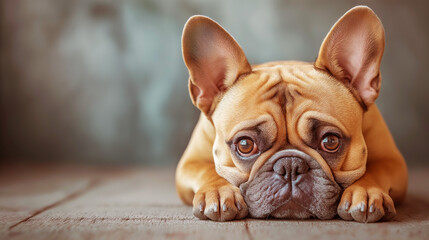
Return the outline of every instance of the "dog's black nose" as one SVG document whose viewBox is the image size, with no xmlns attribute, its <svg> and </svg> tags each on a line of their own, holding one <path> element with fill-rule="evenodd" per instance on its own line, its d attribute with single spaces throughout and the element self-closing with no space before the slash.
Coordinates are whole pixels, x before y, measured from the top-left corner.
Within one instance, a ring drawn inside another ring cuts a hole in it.
<svg viewBox="0 0 429 240">
<path fill-rule="evenodd" d="M 309 171 L 309 167 L 305 160 L 302 159 L 298 157 L 290 156 L 292 157 L 284 157 L 277 160 L 273 167 L 274 172 L 282 176 L 286 179 L 291 180 L 296 180 L 297 177 L 301 174 L 303 174 Z"/>
</svg>

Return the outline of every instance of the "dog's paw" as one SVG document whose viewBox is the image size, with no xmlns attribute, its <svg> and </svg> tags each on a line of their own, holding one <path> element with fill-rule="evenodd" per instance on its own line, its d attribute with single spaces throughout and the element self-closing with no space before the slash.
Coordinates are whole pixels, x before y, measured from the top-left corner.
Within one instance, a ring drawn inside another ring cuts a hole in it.
<svg viewBox="0 0 429 240">
<path fill-rule="evenodd" d="M 337 210 L 340 217 L 345 220 L 353 220 L 361 222 L 375 222 L 381 220 L 379 219 L 387 220 L 391 219 L 396 216 L 396 212 L 392 198 L 386 193 L 379 188 L 375 187 L 368 187 L 368 188 L 356 185 L 353 185 L 347 188 L 346 188 L 342 196 L 341 201 L 339 205 Z"/>
<path fill-rule="evenodd" d="M 216 221 L 227 221 L 237 219 L 241 219 L 247 216 L 248 212 L 247 206 L 238 188 L 229 184 L 219 187 L 215 187 L 211 186 L 203 187 L 195 194 L 193 201 L 193 214 L 200 219 L 210 219 Z"/>
</svg>

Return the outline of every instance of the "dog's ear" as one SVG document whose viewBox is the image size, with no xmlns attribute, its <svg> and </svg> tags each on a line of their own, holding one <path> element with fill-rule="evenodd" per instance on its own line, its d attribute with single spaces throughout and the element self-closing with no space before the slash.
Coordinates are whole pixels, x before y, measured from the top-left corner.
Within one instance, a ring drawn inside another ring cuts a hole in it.
<svg viewBox="0 0 429 240">
<path fill-rule="evenodd" d="M 378 96 L 381 84 L 381 77 L 379 69 L 382 57 L 384 51 L 385 39 L 383 26 L 379 19 L 371 9 L 365 6 L 358 6 L 353 8 L 343 15 L 335 24 L 325 38 L 321 46 L 318 57 L 315 63 L 315 67 L 326 70 L 339 80 L 350 85 L 355 89 L 365 105 L 368 106 L 372 104 Z"/>
<path fill-rule="evenodd" d="M 189 83 L 189 90 L 192 101 L 198 108 L 208 116 L 213 112 L 216 99 L 220 93 L 231 87 L 240 75 L 251 72 L 251 68 L 242 49 L 230 34 L 218 24 L 209 18 L 202 16 L 194 16 L 189 19 L 185 25 L 182 36 L 182 49 L 184 61 L 189 71 L 190 76 Z"/>
</svg>

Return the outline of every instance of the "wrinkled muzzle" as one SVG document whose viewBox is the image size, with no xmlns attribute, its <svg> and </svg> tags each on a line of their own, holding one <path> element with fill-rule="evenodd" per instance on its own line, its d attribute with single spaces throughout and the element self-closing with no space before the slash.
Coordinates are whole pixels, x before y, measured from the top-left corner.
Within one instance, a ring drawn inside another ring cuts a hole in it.
<svg viewBox="0 0 429 240">
<path fill-rule="evenodd" d="M 331 181 L 314 158 L 301 151 L 293 149 L 281 150 L 275 154 L 259 169 L 254 178 L 240 185 L 241 192 L 249 209 L 249 213 L 251 217 L 260 218 L 265 218 L 271 216 L 277 218 L 285 218 L 300 219 L 311 218 L 330 219 L 335 216 L 339 198 L 341 194 L 341 189 L 336 182 Z"/>
</svg>

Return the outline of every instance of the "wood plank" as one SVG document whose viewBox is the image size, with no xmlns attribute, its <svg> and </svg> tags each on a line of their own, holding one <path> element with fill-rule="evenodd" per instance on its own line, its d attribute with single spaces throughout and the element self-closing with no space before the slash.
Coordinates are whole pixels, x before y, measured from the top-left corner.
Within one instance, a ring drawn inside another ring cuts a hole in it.
<svg viewBox="0 0 429 240">
<path fill-rule="evenodd" d="M 376 240 L 385 239 L 393 240 L 414 239 L 429 239 L 429 221 L 427 220 L 416 222 L 397 222 L 399 221 L 373 223 L 367 224 L 340 220 L 341 219 L 322 221 L 318 220 L 296 221 L 291 220 L 287 221 L 280 220 L 278 221 L 272 220 L 268 221 L 260 220 L 249 220 L 249 230 L 251 235 L 256 239 L 266 238 L 269 239 L 296 239 L 311 240 L 318 239 L 322 240 L 341 239 L 372 239 Z"/>
<path fill-rule="evenodd" d="M 144 169 L 138 172 L 131 172 L 118 177 L 103 178 L 97 187 L 77 198 L 42 213 L 15 227 L 9 234 L 13 239 L 25 239 L 36 236 L 40 239 L 97 239 L 101 238 L 112 239 L 122 238 L 129 239 L 156 239 L 172 238 L 187 239 L 203 238 L 214 239 L 231 238 L 246 239 L 246 223 L 242 221 L 225 223 L 220 223 L 209 221 L 200 221 L 193 216 L 191 208 L 182 204 L 176 193 L 174 186 L 174 170 L 152 169 Z"/>
<path fill-rule="evenodd" d="M 6 231 L 10 227 L 29 217 L 43 210 L 43 209 L 54 205 L 65 198 L 89 186 L 91 181 L 88 177 L 83 177 L 67 168 L 54 168 L 42 166 L 20 167 L 22 166 L 2 166 L 0 172 L 0 232 Z"/>
<path fill-rule="evenodd" d="M 9 239 L 23 240 L 28 239 L 44 239 L 48 240 L 53 239 L 146 239 L 188 239 L 192 240 L 197 239 L 249 239 L 248 234 L 245 230 L 245 221 L 221 223 L 208 221 L 186 220 L 173 220 L 169 219 L 161 220 L 147 220 L 138 218 L 129 220 L 109 219 L 100 219 L 96 218 L 79 220 L 77 219 L 69 219 L 65 218 L 60 220 L 40 221 L 42 220 L 32 220 L 9 233 Z"/>
<path fill-rule="evenodd" d="M 104 168 L 84 166 L 48 165 L 9 165 L 0 165 L 0 239 L 8 230 L 33 217 L 51 208 L 78 197 L 85 192 L 96 186 L 101 180 L 107 177 L 110 178 L 120 175 L 124 172 L 122 168 Z M 126 173 L 133 171 L 127 168 Z"/>
</svg>

